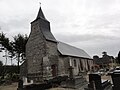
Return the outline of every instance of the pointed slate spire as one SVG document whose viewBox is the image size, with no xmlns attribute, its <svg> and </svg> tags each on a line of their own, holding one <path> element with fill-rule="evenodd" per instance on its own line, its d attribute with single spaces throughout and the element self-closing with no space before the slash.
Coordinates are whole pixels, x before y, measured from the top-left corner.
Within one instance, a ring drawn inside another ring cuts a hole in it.
<svg viewBox="0 0 120 90">
<path fill-rule="evenodd" d="M 37 19 L 41 18 L 46 20 L 46 19 L 41 8 L 41 6 L 38 13 L 36 20 Z"/>
</svg>

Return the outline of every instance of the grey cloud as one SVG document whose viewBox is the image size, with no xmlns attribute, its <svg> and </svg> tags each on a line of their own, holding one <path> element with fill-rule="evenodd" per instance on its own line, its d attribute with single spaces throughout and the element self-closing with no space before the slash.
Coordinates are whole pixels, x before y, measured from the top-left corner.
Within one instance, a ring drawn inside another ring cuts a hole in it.
<svg viewBox="0 0 120 90">
<path fill-rule="evenodd" d="M 64 42 L 76 47 L 80 48 L 84 50 L 92 57 L 97 54 L 97 55 L 101 56 L 103 51 L 109 52 L 108 53 L 109 55 L 113 55 L 115 57 L 117 56 L 118 52 L 120 49 L 120 37 L 113 36 L 109 36 L 95 35 L 60 35 L 60 34 L 56 36 L 57 40 Z"/>
<path fill-rule="evenodd" d="M 112 36 L 98 35 L 93 35 L 89 34 L 81 35 L 73 35 L 72 33 L 72 35 L 68 33 L 69 34 L 55 34 L 56 38 L 59 40 L 61 40 L 67 42 L 72 42 L 70 43 L 74 42 L 78 42 L 91 41 L 98 41 L 109 40 L 113 40 L 120 39 L 120 37 L 116 36 Z"/>
<path fill-rule="evenodd" d="M 74 28 L 80 28 L 81 25 L 79 24 L 72 24 L 70 25 Z"/>
<path fill-rule="evenodd" d="M 91 45 L 87 43 L 84 43 L 84 47 L 83 45 L 79 46 L 78 44 L 79 47 L 83 46 L 83 50 L 84 49 L 89 52 L 90 55 L 92 56 L 98 54 L 100 56 L 104 50 L 105 51 L 108 52 L 109 55 L 113 55 L 115 58 L 120 50 L 120 42 L 117 40 L 113 41 L 106 42 L 104 41 L 98 44 L 96 44 L 94 42 L 90 42 L 95 44 L 94 45 Z"/>
<path fill-rule="evenodd" d="M 42 3 L 42 8 L 44 13 L 46 17 L 50 22 L 51 24 L 51 29 L 53 32 L 57 40 L 59 40 L 65 42 L 83 49 L 88 52 L 91 56 L 95 54 L 101 53 L 104 50 L 109 51 L 107 52 L 114 55 L 118 52 L 120 43 L 119 41 L 120 37 L 119 38 L 120 28 L 120 11 L 119 7 L 120 1 L 118 0 L 77 0 L 70 2 L 69 0 L 65 1 L 61 0 L 55 1 L 57 0 L 43 0 Z M 23 33 L 24 31 L 27 35 L 30 30 L 30 22 L 36 18 L 37 12 L 39 8 L 39 4 L 37 0 L 33 1 L 34 0 L 22 0 L 18 1 L 14 0 L 0 0 L 0 2 L 3 1 L 6 6 L 5 6 L 0 5 L 1 12 L 0 13 L 1 17 L 0 17 L 0 23 L 1 29 L 0 31 L 6 31 L 11 36 L 18 33 Z M 91 32 L 83 35 L 79 35 L 79 33 L 83 34 L 82 30 L 85 30 Z M 110 32 L 108 31 L 112 31 L 112 36 L 111 33 L 107 36 L 103 33 Z M 101 29 L 105 31 L 101 34 L 99 34 Z M 75 34 L 70 34 L 73 33 L 73 29 L 75 32 L 80 31 L 79 32 Z M 63 33 L 59 35 L 59 31 Z M 96 33 L 90 33 L 93 32 L 96 31 Z M 1 19 L 1 18 L 6 17 L 4 18 L 6 19 Z M 76 2 L 77 3 L 72 3 L 72 2 Z M 12 13 L 7 13 L 10 12 Z"/>
<path fill-rule="evenodd" d="M 109 55 L 112 55 L 116 57 L 119 50 L 120 50 L 120 45 L 119 47 L 120 43 L 120 37 L 116 36 L 112 36 L 96 35 L 92 35 L 88 34 L 84 35 L 72 35 L 68 34 L 68 35 L 63 34 L 65 35 L 58 34 L 57 36 L 55 35 L 57 39 L 64 42 L 79 48 L 84 49 L 87 53 L 88 51 L 88 54 L 92 57 L 94 55 L 98 54 L 99 56 L 102 55 L 103 50 L 104 51 L 108 52 Z"/>
<path fill-rule="evenodd" d="M 16 34 L 21 32 L 27 32 L 27 33 L 29 32 L 30 21 L 31 21 L 30 18 L 29 18 L 30 16 L 29 17 L 23 17 L 23 16 L 20 17 L 19 16 L 16 16 L 15 18 L 9 18 L 9 20 L 7 20 L 7 22 L 1 19 L 0 19 L 0 26 L 1 26 L 1 30 L 0 31 L 7 32 L 7 33 L 11 33 L 12 34 L 12 33 L 16 33 Z M 27 30 L 27 31 L 24 31 L 24 30 Z M 13 32 L 11 33 L 11 32 Z"/>
<path fill-rule="evenodd" d="M 110 15 L 111 14 L 103 15 L 98 16 L 100 15 L 96 16 L 98 17 L 93 17 L 92 19 L 87 22 L 88 27 L 86 28 L 92 28 L 92 29 L 96 28 L 94 29 L 99 28 L 110 28 L 108 29 L 113 28 L 120 28 L 119 24 L 120 26 L 120 13 L 117 13 Z"/>
<path fill-rule="evenodd" d="M 70 44 L 79 48 L 83 49 L 88 52 L 88 53 L 92 58 L 92 56 L 97 54 L 98 55 L 100 56 L 104 50 L 105 51 L 108 52 L 109 55 L 112 55 L 116 57 L 118 53 L 119 50 L 120 52 L 120 40 L 119 42 L 120 39 L 109 40 L 111 39 L 107 40 L 101 39 L 100 41 L 98 40 L 92 40 L 86 41 L 82 42 L 84 41 L 72 42 L 70 42 L 64 41 Z"/>
</svg>

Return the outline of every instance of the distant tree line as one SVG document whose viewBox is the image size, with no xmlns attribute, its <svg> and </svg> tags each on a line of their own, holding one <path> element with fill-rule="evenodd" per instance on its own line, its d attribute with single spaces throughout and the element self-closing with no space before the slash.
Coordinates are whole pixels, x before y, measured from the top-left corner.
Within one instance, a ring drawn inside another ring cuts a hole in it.
<svg viewBox="0 0 120 90">
<path fill-rule="evenodd" d="M 120 52 L 119 50 L 117 57 L 114 58 L 113 56 L 109 56 L 113 59 L 113 63 L 116 63 L 120 65 Z M 108 56 L 110 55 L 107 55 L 107 52 L 102 52 L 103 56 L 102 58 Z M 96 55 L 94 56 L 92 57 L 94 58 L 98 58 L 100 57 Z"/>
<path fill-rule="evenodd" d="M 6 71 L 7 74 L 16 73 L 17 75 L 18 71 L 17 72 L 18 68 L 17 70 L 18 67 L 14 65 L 13 66 L 9 65 L 4 66 L 0 67 L 0 75 L 1 77 L 4 71 L 4 69 L 5 67 Z"/>
</svg>

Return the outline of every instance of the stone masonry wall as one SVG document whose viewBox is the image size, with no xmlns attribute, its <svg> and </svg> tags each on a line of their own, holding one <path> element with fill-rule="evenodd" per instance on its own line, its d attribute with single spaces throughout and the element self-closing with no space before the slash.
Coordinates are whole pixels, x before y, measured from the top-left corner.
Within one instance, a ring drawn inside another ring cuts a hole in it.
<svg viewBox="0 0 120 90">
<path fill-rule="evenodd" d="M 59 70 L 58 68 L 59 73 L 58 73 L 60 76 L 67 75 L 69 74 L 68 69 L 70 65 L 69 64 L 69 57 L 61 56 L 59 56 L 59 65 L 58 66 Z"/>
<path fill-rule="evenodd" d="M 64 56 L 60 56 L 59 59 L 59 71 L 61 75 L 65 74 L 63 75 L 68 75 L 69 74 L 68 70 L 70 65 L 70 61 L 71 63 L 73 68 L 74 74 L 75 75 L 79 75 L 81 71 L 85 71 L 89 71 L 91 69 L 89 68 L 88 70 L 88 64 L 90 68 L 93 64 L 92 63 L 93 61 L 88 59 L 84 59 L 76 57 Z M 82 65 L 83 70 L 81 69 L 81 65 L 82 63 Z M 80 65 L 80 60 L 81 62 L 81 63 Z M 76 62 L 76 66 L 75 64 Z"/>
<path fill-rule="evenodd" d="M 37 79 L 37 82 L 41 80 L 50 77 L 48 76 L 53 76 L 53 71 L 55 76 L 55 72 L 57 76 L 58 70 L 58 55 L 57 46 L 57 42 L 55 42 L 47 40 L 46 39 L 42 31 L 42 30 L 46 30 L 47 29 L 49 33 L 51 33 L 49 29 L 50 29 L 47 25 L 46 27 L 41 23 L 42 21 L 37 20 L 33 22 L 32 21 L 31 27 L 31 31 L 29 39 L 26 46 L 26 57 L 27 61 L 28 77 L 30 78 L 36 82 Z M 51 66 L 54 65 L 56 66 L 56 69 L 54 70 L 52 70 Z M 48 25 L 49 23 L 48 21 L 48 24 L 46 20 L 46 22 Z M 44 28 L 42 27 L 44 26 Z"/>
<path fill-rule="evenodd" d="M 57 47 L 57 43 L 55 42 L 46 41 L 46 54 L 47 54 L 50 61 L 51 66 L 53 64 L 57 64 L 58 66 L 58 54 Z"/>
<path fill-rule="evenodd" d="M 45 46 L 46 48 L 45 43 L 45 39 L 43 35 L 40 30 L 39 24 L 36 20 L 36 22 L 32 23 L 31 27 L 31 31 L 29 39 L 26 46 L 26 56 L 27 62 L 28 68 L 27 66 L 28 72 L 28 74 L 39 72 L 40 72 L 41 69 L 42 57 L 44 57 L 46 53 Z"/>
</svg>

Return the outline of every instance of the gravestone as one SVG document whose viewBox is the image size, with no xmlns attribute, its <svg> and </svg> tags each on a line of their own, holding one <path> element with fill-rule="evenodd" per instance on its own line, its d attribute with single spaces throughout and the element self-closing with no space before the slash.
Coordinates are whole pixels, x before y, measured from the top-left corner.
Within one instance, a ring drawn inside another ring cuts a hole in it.
<svg viewBox="0 0 120 90">
<path fill-rule="evenodd" d="M 20 78 L 18 82 L 18 86 L 17 90 L 23 90 L 23 80 L 21 79 Z"/>
<path fill-rule="evenodd" d="M 69 78 L 72 78 L 70 79 L 74 78 L 73 71 L 74 68 L 71 66 L 70 65 L 69 72 Z"/>
<path fill-rule="evenodd" d="M 88 86 L 89 90 L 113 90 L 111 88 L 112 86 L 109 80 L 102 80 L 100 75 L 96 74 L 89 74 L 89 82 Z"/>
<path fill-rule="evenodd" d="M 69 78 L 66 82 L 66 87 L 71 88 L 77 89 L 84 90 L 84 88 L 86 88 L 88 83 L 87 82 L 84 77 L 83 79 L 83 77 L 84 76 L 78 76 L 72 79 Z"/>
<path fill-rule="evenodd" d="M 86 88 L 88 83 L 87 82 L 85 78 L 84 79 L 82 75 L 76 76 L 75 76 L 73 72 L 74 68 L 71 66 L 70 65 L 69 72 L 69 76 L 65 83 L 64 87 L 77 89 L 81 90 L 85 90 L 83 89 Z"/>
<path fill-rule="evenodd" d="M 115 73 L 111 74 L 111 75 L 113 83 L 114 87 L 113 85 L 113 90 L 120 90 L 120 73 Z"/>
<path fill-rule="evenodd" d="M 94 90 L 94 88 L 96 88 L 96 90 L 103 90 L 101 80 L 101 76 L 97 74 L 89 74 L 89 88 L 93 89 Z M 94 86 L 95 84 L 95 87 Z"/>
</svg>

